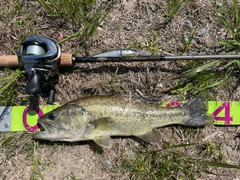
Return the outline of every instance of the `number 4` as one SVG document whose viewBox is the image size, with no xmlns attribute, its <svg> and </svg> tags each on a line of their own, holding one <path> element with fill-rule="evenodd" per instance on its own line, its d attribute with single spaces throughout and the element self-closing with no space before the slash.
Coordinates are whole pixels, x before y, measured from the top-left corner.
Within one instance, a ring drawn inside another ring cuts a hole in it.
<svg viewBox="0 0 240 180">
<path fill-rule="evenodd" d="M 230 123 L 233 119 L 230 115 L 230 102 L 224 102 L 221 106 L 216 109 L 212 114 L 215 119 L 215 120 L 220 121 L 225 121 L 223 122 L 227 125 L 231 124 Z M 222 110 L 226 110 L 224 112 L 224 116 L 222 117 L 217 116 Z"/>
</svg>

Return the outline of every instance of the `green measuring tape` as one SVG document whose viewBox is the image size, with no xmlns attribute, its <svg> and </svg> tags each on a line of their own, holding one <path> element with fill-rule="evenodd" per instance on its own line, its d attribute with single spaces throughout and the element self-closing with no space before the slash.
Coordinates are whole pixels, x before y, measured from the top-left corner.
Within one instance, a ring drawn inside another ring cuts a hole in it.
<svg viewBox="0 0 240 180">
<path fill-rule="evenodd" d="M 39 117 L 52 110 L 60 106 L 56 105 L 46 105 L 37 107 L 15 106 L 4 106 L 0 107 L 0 132 L 21 131 L 31 131 L 29 132 L 36 131 L 39 127 L 37 121 L 38 117 Z M 240 125 L 240 102 L 234 101 L 226 101 L 222 102 L 218 101 L 208 101 L 208 113 L 212 115 L 215 119 L 215 125 Z M 165 102 L 160 106 L 167 107 L 179 106 L 183 102 Z"/>
</svg>

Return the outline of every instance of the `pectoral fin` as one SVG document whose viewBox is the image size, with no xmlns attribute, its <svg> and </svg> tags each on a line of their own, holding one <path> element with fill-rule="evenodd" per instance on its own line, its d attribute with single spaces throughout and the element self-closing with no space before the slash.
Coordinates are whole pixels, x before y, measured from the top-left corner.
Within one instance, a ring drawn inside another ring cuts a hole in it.
<svg viewBox="0 0 240 180">
<path fill-rule="evenodd" d="M 137 135 L 137 137 L 144 140 L 144 141 L 151 142 L 159 142 L 161 138 L 160 132 L 156 129 L 154 129 L 150 131 L 145 134 L 141 135 Z"/>
<path fill-rule="evenodd" d="M 97 119 L 91 122 L 96 130 L 103 131 L 107 132 L 107 131 L 111 130 L 111 129 L 114 125 L 114 120 L 112 120 L 112 119 L 108 117 L 104 117 L 104 118 Z"/>
<path fill-rule="evenodd" d="M 97 137 L 96 137 L 93 139 L 95 143 L 96 142 L 99 146 L 106 148 L 111 148 L 112 146 L 112 142 L 110 136 L 99 136 Z"/>
</svg>

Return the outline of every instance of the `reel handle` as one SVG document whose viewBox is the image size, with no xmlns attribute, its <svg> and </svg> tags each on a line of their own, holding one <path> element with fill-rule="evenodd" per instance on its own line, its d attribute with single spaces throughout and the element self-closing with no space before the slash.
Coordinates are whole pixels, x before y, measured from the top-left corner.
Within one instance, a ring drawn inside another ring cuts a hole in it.
<svg viewBox="0 0 240 180">
<path fill-rule="evenodd" d="M 25 88 L 25 92 L 28 94 L 35 94 L 39 93 L 40 89 L 40 79 L 39 75 L 35 72 L 30 72 L 32 73 L 28 74 L 28 78 L 27 83 Z"/>
<path fill-rule="evenodd" d="M 4 56 L 0 56 L 0 67 L 17 67 L 19 66 L 18 57 L 13 55 L 2 55 Z M 60 65 L 60 66 L 65 67 L 72 66 L 73 64 L 72 58 L 72 54 L 61 54 Z"/>
</svg>

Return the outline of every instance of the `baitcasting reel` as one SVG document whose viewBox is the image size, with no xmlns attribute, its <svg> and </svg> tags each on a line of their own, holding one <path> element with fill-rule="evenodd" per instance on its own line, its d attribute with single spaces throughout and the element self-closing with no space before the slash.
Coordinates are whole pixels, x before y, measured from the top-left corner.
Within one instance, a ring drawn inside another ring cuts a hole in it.
<svg viewBox="0 0 240 180">
<path fill-rule="evenodd" d="M 39 94 L 43 96 L 48 96 L 47 104 L 52 104 L 55 100 L 55 85 L 59 82 L 58 70 L 61 53 L 60 46 L 51 40 L 47 38 L 40 36 L 30 36 L 25 39 L 21 44 L 17 52 L 18 59 L 19 63 L 23 64 L 25 69 L 28 74 L 28 77 L 25 89 L 26 94 L 35 94 L 33 95 Z"/>
</svg>

